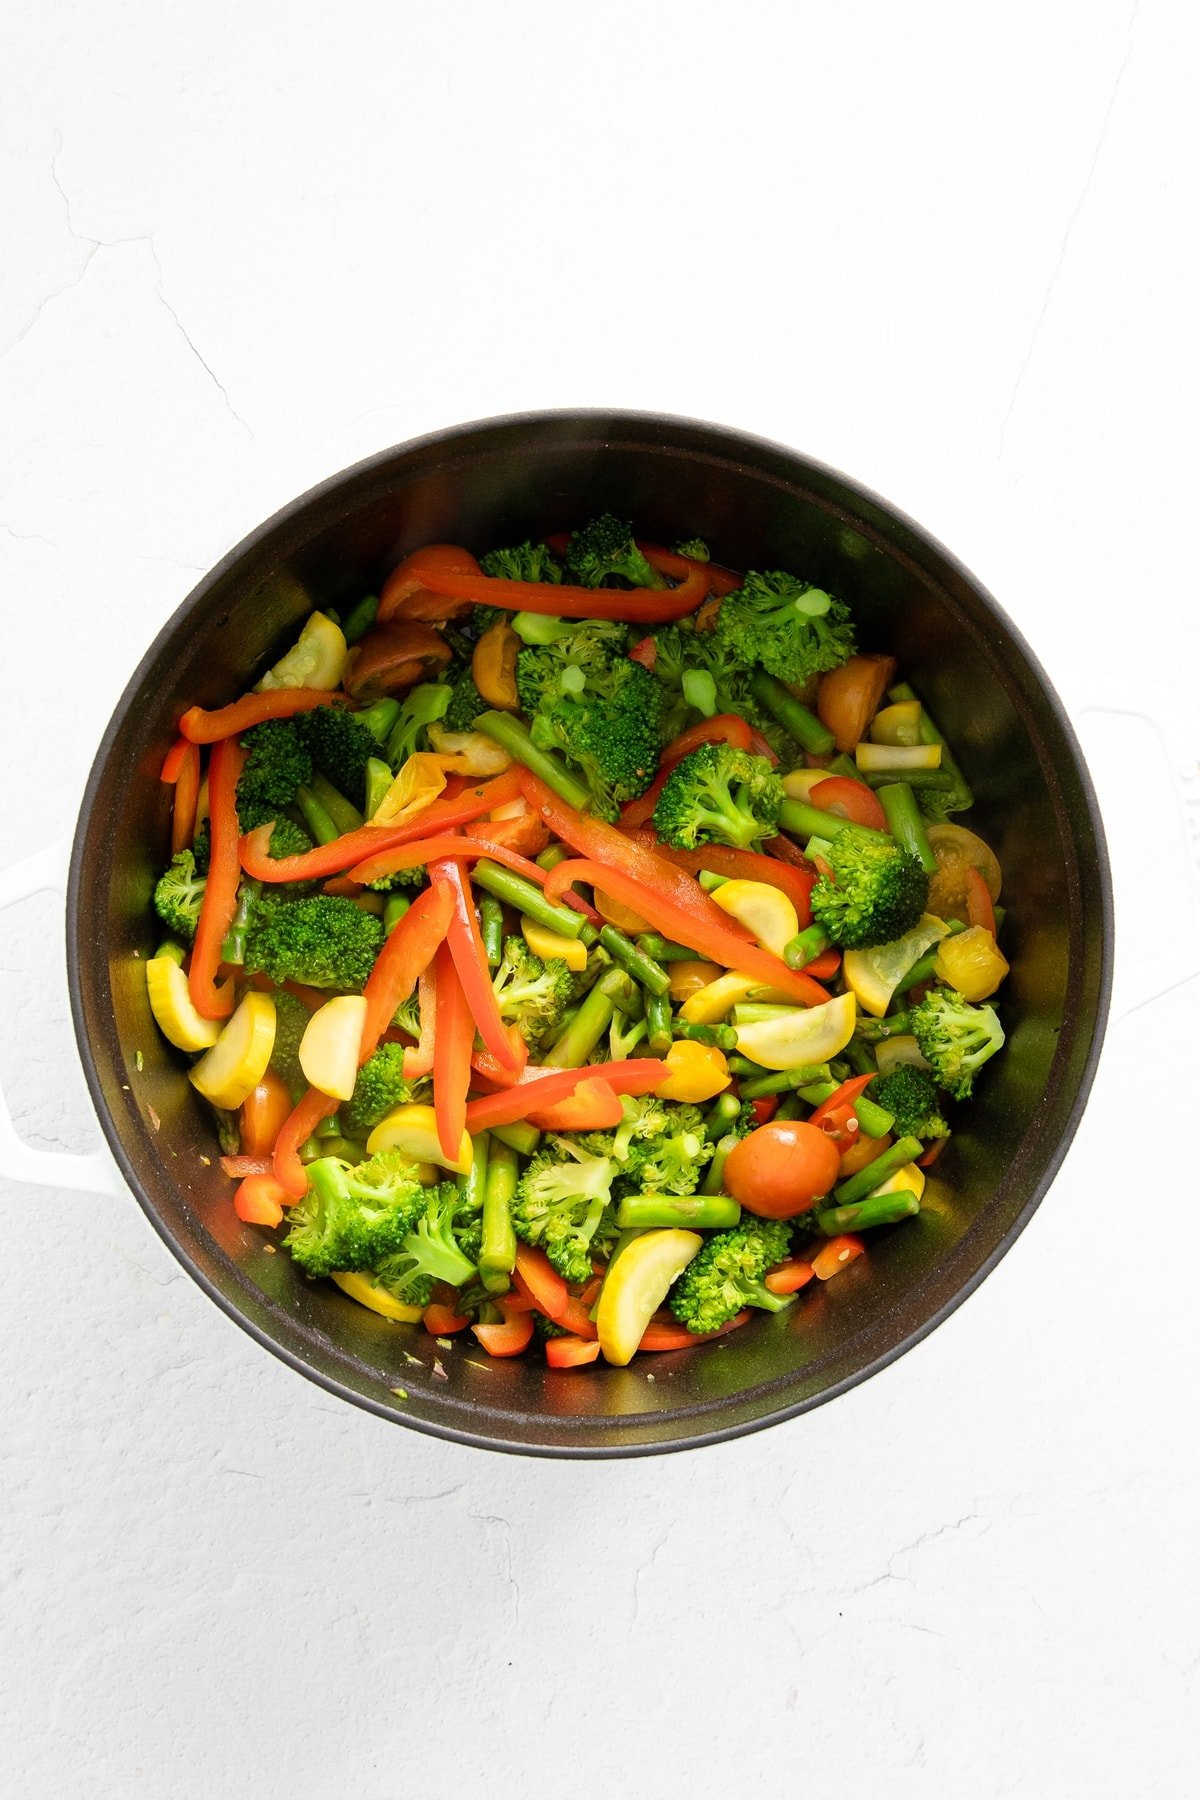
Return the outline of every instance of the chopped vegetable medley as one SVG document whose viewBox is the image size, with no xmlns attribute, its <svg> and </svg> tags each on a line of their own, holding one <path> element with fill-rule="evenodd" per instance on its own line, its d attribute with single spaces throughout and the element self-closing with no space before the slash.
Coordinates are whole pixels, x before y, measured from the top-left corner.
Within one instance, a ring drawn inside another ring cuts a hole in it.
<svg viewBox="0 0 1200 1800">
<path fill-rule="evenodd" d="M 471 553 L 447 544 L 416 550 L 343 616 L 317 611 L 253 691 L 218 711 L 187 710 L 161 776 L 173 790 L 171 854 L 152 896 L 166 939 L 146 967 L 150 1009 L 214 1116 L 238 1217 L 279 1237 L 301 1270 L 404 1328 L 470 1333 L 492 1357 L 536 1352 L 555 1370 L 700 1345 L 763 1313 L 804 1312 L 803 1288 L 831 1278 L 864 1253 L 863 1234 L 918 1215 L 929 1164 L 1005 1035 L 993 1000 L 1009 969 L 998 943 L 1000 867 L 988 845 L 950 817 L 971 807 L 971 792 L 941 733 L 888 657 L 859 651 L 849 604 L 787 571 L 726 571 L 694 537 L 668 552 L 607 514 L 560 538 Z"/>
</svg>

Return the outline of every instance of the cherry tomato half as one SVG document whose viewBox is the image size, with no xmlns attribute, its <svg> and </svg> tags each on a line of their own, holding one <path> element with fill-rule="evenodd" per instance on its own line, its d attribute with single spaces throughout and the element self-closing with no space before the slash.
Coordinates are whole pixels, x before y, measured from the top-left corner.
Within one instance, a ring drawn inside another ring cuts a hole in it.
<svg viewBox="0 0 1200 1800">
<path fill-rule="evenodd" d="M 871 789 L 864 784 L 844 776 L 832 776 L 813 786 L 810 796 L 811 804 L 836 816 L 873 829 L 888 831 L 887 819 L 882 806 Z"/>
<path fill-rule="evenodd" d="M 790 1218 L 811 1209 L 815 1200 L 828 1192 L 838 1177 L 839 1157 L 838 1147 L 820 1129 L 805 1122 L 774 1122 L 752 1131 L 732 1149 L 725 1164 L 725 1180 L 729 1193 L 747 1210 L 766 1218 Z"/>
</svg>

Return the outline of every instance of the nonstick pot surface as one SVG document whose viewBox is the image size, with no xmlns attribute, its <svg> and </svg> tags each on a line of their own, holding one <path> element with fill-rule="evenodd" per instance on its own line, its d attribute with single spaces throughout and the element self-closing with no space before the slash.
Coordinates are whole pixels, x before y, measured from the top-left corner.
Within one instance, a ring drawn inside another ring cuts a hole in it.
<svg viewBox="0 0 1200 1800">
<path fill-rule="evenodd" d="M 706 424 L 650 415 L 581 412 L 516 416 L 457 428 L 380 454 L 305 494 L 253 533 L 199 584 L 151 646 L 117 706 L 89 778 L 76 836 L 68 901 L 68 964 L 79 1049 L 104 1132 L 148 1219 L 207 1293 L 268 1349 L 339 1395 L 422 1430 L 484 1447 L 574 1457 L 628 1455 L 698 1446 L 791 1416 L 839 1393 L 915 1343 L 968 1294 L 1018 1234 L 1047 1188 L 1077 1125 L 1099 1054 L 1111 978 L 1112 916 L 1107 859 L 1095 800 L 1076 740 L 1043 671 L 995 602 L 944 549 L 893 509 L 840 475 L 781 447 Z M 919 1219 L 871 1237 L 869 1253 L 829 1284 L 813 1284 L 786 1314 L 761 1317 L 709 1348 L 637 1359 L 631 1368 L 551 1371 L 532 1359 L 492 1362 L 463 1338 L 445 1349 L 417 1328 L 390 1325 L 325 1283 L 309 1283 L 264 1232 L 236 1220 L 209 1119 L 148 1012 L 143 962 L 156 943 L 149 896 L 168 847 L 170 794 L 157 775 L 185 704 L 223 705 L 286 643 L 313 605 L 343 606 L 378 584 L 402 554 L 428 541 L 459 541 L 474 550 L 560 530 L 605 509 L 633 518 L 640 534 L 667 542 L 699 533 L 726 565 L 793 569 L 851 602 L 863 648 L 891 651 L 954 745 L 978 798 L 972 821 L 995 848 L 1004 870 L 1010 976 L 1001 1000 L 1010 1043 L 989 1068 L 929 1183 Z"/>
</svg>

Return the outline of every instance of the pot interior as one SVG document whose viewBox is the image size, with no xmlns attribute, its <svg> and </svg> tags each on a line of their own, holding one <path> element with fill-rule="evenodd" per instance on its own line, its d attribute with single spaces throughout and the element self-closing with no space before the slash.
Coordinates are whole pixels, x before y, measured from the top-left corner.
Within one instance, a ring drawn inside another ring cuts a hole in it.
<svg viewBox="0 0 1200 1800">
<path fill-rule="evenodd" d="M 551 414 L 484 422 L 390 451 L 326 483 L 253 534 L 199 585 L 149 650 L 117 708 L 91 775 L 76 841 L 68 919 L 68 947 L 79 1048 L 106 1134 L 149 1219 L 211 1296 L 271 1349 L 342 1395 L 425 1429 L 489 1446 L 569 1455 L 604 1455 L 683 1447 L 760 1425 L 824 1399 L 913 1343 L 973 1287 L 1025 1223 L 1065 1150 L 1091 1081 L 1107 1002 L 1111 937 L 1108 873 L 1095 803 L 1075 739 L 1040 669 L 1007 620 L 968 574 L 918 529 L 843 478 L 781 448 L 712 427 L 646 415 Z M 475 550 L 561 530 L 604 509 L 635 519 L 639 533 L 666 542 L 700 534 L 727 565 L 793 569 L 851 603 L 863 648 L 890 651 L 944 729 L 978 797 L 972 820 L 1002 861 L 1010 978 L 1001 999 L 1009 1046 L 990 1066 L 933 1174 L 919 1219 L 871 1236 L 868 1254 L 828 1285 L 812 1284 L 786 1314 L 762 1317 L 708 1349 L 640 1358 L 632 1368 L 554 1372 L 530 1360 L 493 1363 L 462 1337 L 446 1349 L 419 1330 L 382 1321 L 326 1283 L 309 1283 L 266 1234 L 235 1219 L 209 1118 L 149 1015 L 142 964 L 157 940 L 149 905 L 155 873 L 168 856 L 170 793 L 157 774 L 185 704 L 223 705 L 289 640 L 313 605 L 344 605 L 377 586 L 401 554 L 428 541 L 457 541 Z"/>
</svg>

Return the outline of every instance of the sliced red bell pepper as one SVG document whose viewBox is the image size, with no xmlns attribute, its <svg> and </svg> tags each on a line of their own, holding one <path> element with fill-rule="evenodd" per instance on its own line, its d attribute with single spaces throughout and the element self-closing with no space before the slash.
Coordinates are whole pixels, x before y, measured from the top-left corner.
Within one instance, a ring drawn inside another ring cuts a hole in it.
<svg viewBox="0 0 1200 1800">
<path fill-rule="evenodd" d="M 842 1083 L 836 1092 L 814 1110 L 807 1122 L 824 1132 L 837 1147 L 840 1155 L 859 1141 L 861 1134 L 854 1111 L 854 1103 L 876 1077 L 873 1072 L 852 1077 Z"/>
<path fill-rule="evenodd" d="M 246 755 L 236 739 L 223 739 L 214 745 L 209 768 L 210 860 L 189 968 L 189 992 L 196 1010 L 206 1019 L 224 1019 L 232 1013 L 234 1003 L 232 982 L 217 988 L 216 979 L 221 963 L 222 944 L 234 914 L 240 877 L 236 789 Z"/>
<path fill-rule="evenodd" d="M 561 1337 L 553 1337 L 547 1340 L 545 1346 L 545 1359 L 548 1366 L 557 1369 L 571 1368 L 595 1362 L 601 1352 L 598 1339 L 588 1340 L 572 1335 Z"/>
<path fill-rule="evenodd" d="M 770 1292 L 781 1295 L 798 1292 L 814 1278 L 814 1271 L 810 1263 L 798 1258 L 790 1258 L 766 1274 L 764 1284 Z"/>
<path fill-rule="evenodd" d="M 283 1220 L 283 1206 L 291 1204 L 291 1195 L 269 1173 L 257 1173 L 245 1176 L 234 1194 L 234 1211 L 244 1222 L 272 1227 L 278 1225 Z"/>
<path fill-rule="evenodd" d="M 721 844 L 708 844 L 694 850 L 683 850 L 660 845 L 656 853 L 694 875 L 705 869 L 735 879 L 751 880 L 774 886 L 787 895 L 796 909 L 801 930 L 811 922 L 810 894 L 816 880 L 816 874 L 799 869 L 770 856 Z"/>
<path fill-rule="evenodd" d="M 475 1033 L 475 1023 L 448 944 L 442 943 L 435 954 L 436 1014 L 433 1077 L 435 1114 L 440 1147 L 449 1161 L 457 1158 L 466 1121 L 467 1097 L 471 1079 L 471 1051 Z"/>
<path fill-rule="evenodd" d="M 175 740 L 164 761 L 160 773 L 160 781 L 171 786 L 176 783 L 183 760 L 193 746 L 187 738 L 180 736 Z"/>
<path fill-rule="evenodd" d="M 409 998 L 446 936 L 454 904 L 452 893 L 434 886 L 423 891 L 387 936 L 363 991 L 367 1004 L 359 1056 L 360 1067 L 374 1052 L 399 1006 Z"/>
<path fill-rule="evenodd" d="M 831 981 L 837 974 L 842 962 L 841 952 L 830 946 L 805 966 L 804 973 L 823 984 Z"/>
<path fill-rule="evenodd" d="M 513 1277 L 514 1285 L 546 1316 L 554 1320 L 564 1310 L 569 1296 L 565 1280 L 555 1271 L 543 1251 L 520 1242 L 517 1247 Z"/>
<path fill-rule="evenodd" d="M 470 1319 L 457 1313 L 453 1299 L 434 1299 L 425 1309 L 422 1320 L 425 1329 L 433 1336 L 448 1336 L 465 1329 L 470 1323 Z M 452 1294 L 454 1290 L 446 1290 Z"/>
<path fill-rule="evenodd" d="M 239 736 L 254 726 L 267 720 L 286 718 L 326 705 L 346 705 L 346 698 L 342 693 L 302 688 L 286 688 L 247 694 L 228 706 L 210 711 L 193 705 L 180 719 L 179 728 L 184 737 L 195 744 L 209 744 L 231 736 Z"/>
<path fill-rule="evenodd" d="M 537 864 L 491 835 L 498 827 L 491 822 L 475 836 L 466 837 L 444 832 L 425 838 L 421 838 L 372 856 L 354 866 L 349 872 L 349 879 L 363 886 L 409 868 L 426 866 L 437 860 L 451 857 L 461 860 L 494 860 L 540 886 L 545 882 L 546 872 Z"/>
<path fill-rule="evenodd" d="M 723 742 L 743 751 L 750 751 L 753 732 L 748 723 L 736 714 L 718 714 L 690 725 L 664 748 L 659 765 L 671 768 L 697 748 L 709 743 Z"/>
<path fill-rule="evenodd" d="M 559 1132 L 607 1131 L 622 1123 L 624 1114 L 621 1100 L 607 1083 L 601 1080 L 590 1079 L 580 1082 L 573 1094 L 551 1106 L 529 1115 L 529 1122 L 540 1130 Z"/>
<path fill-rule="evenodd" d="M 503 1069 L 519 1070 L 529 1058 L 523 1039 L 510 1033 L 501 1016 L 463 862 L 451 858 L 430 862 L 429 869 L 432 886 L 450 895 L 452 911 L 445 936 L 473 1023 L 487 1048 Z"/>
<path fill-rule="evenodd" d="M 672 589 L 594 589 L 543 582 L 528 582 L 457 572 L 447 567 L 445 559 L 423 561 L 420 550 L 405 560 L 409 573 L 427 591 L 509 610 L 535 612 L 561 617 L 611 619 L 649 624 L 671 622 L 695 611 L 713 587 L 713 576 L 707 565 L 693 563 L 664 551 L 647 549 L 647 560 L 663 574 L 679 576 L 679 585 Z"/>
<path fill-rule="evenodd" d="M 716 1331 L 702 1334 L 694 1334 L 681 1325 L 665 1323 L 650 1323 L 638 1345 L 639 1351 L 663 1352 L 689 1348 L 697 1344 L 706 1342 L 726 1334 L 747 1322 L 751 1316 L 751 1309 L 743 1309 Z"/>
<path fill-rule="evenodd" d="M 779 1095 L 767 1095 L 750 1102 L 756 1128 L 770 1122 L 778 1108 L 779 1102 Z"/>
<path fill-rule="evenodd" d="M 423 838 L 464 825 L 521 795 L 521 771 L 515 767 L 485 783 L 477 783 L 452 800 L 437 799 L 411 821 L 393 826 L 366 825 L 301 855 L 272 859 L 268 853 L 271 825 L 263 825 L 245 836 L 241 843 L 242 866 L 250 876 L 268 882 L 313 881 L 342 873 L 369 858 Z"/>
<path fill-rule="evenodd" d="M 601 1079 L 617 1094 L 636 1095 L 652 1091 L 670 1076 L 662 1060 L 645 1058 L 588 1066 L 584 1069 L 549 1069 L 527 1068 L 513 1085 L 500 1092 L 471 1101 L 467 1108 L 467 1127 L 471 1134 L 527 1118 L 531 1111 L 540 1111 L 571 1093 L 583 1082 Z"/>
<path fill-rule="evenodd" d="M 778 835 L 765 841 L 763 845 L 763 851 L 774 859 L 785 862 L 791 866 L 811 874 L 814 870 L 814 865 L 798 845 L 784 835 Z"/>
<path fill-rule="evenodd" d="M 421 975 L 418 982 L 418 1008 L 420 1031 L 418 1045 L 404 1050 L 404 1076 L 411 1081 L 433 1073 L 436 1039 L 436 982 L 433 968 L 431 964 Z"/>
<path fill-rule="evenodd" d="M 942 1153 L 949 1139 L 945 1137 L 934 1141 L 917 1161 L 917 1166 L 923 1169 L 931 1168 Z"/>
<path fill-rule="evenodd" d="M 967 925 L 973 927 L 981 927 L 990 932 L 994 938 L 996 934 L 996 924 L 994 908 L 989 889 L 980 871 L 971 865 L 966 874 Z"/>
<path fill-rule="evenodd" d="M 235 1180 L 240 1180 L 250 1175 L 272 1173 L 272 1160 L 270 1155 L 262 1156 L 254 1156 L 245 1154 L 221 1156 L 220 1165 L 225 1174 Z"/>
<path fill-rule="evenodd" d="M 533 1336 L 534 1327 L 532 1313 L 513 1307 L 506 1296 L 498 1296 L 494 1301 L 503 1315 L 503 1324 L 475 1323 L 472 1328 L 477 1339 L 490 1356 L 505 1357 L 518 1355 L 526 1349 Z"/>
<path fill-rule="evenodd" d="M 498 819 L 487 819 L 464 827 L 466 837 L 486 840 L 491 845 L 493 858 L 499 860 L 497 850 L 501 848 L 526 858 L 534 858 L 546 848 L 550 840 L 550 834 L 543 821 L 527 807 L 520 815 Z"/>
<path fill-rule="evenodd" d="M 184 741 L 184 752 L 179 764 L 174 786 L 171 847 L 173 856 L 191 846 L 194 838 L 201 780 L 200 746 Z"/>
<path fill-rule="evenodd" d="M 318 1089 L 310 1087 L 286 1120 L 274 1147 L 272 1162 L 275 1178 L 294 1200 L 302 1198 L 307 1188 L 307 1177 L 298 1152 L 314 1131 L 317 1125 L 337 1111 L 338 1102 Z"/>
<path fill-rule="evenodd" d="M 624 804 L 620 809 L 620 823 L 623 828 L 633 828 L 647 825 L 652 819 L 659 797 L 672 771 L 669 766 L 663 766 L 660 761 L 659 771 L 650 785 L 640 796 Z"/>
<path fill-rule="evenodd" d="M 554 898 L 574 879 L 601 886 L 606 894 L 645 918 L 668 939 L 684 943 L 703 957 L 781 991 L 806 1006 L 825 1004 L 831 998 L 815 981 L 801 972 L 790 970 L 780 957 L 710 921 L 690 916 L 661 888 L 652 889 L 624 873 L 588 860 L 562 862 L 548 875 L 545 891 L 548 898 Z"/>
<path fill-rule="evenodd" d="M 830 1239 L 812 1259 L 813 1274 L 822 1281 L 828 1280 L 858 1257 L 864 1254 L 865 1247 L 860 1237 L 845 1234 Z"/>
<path fill-rule="evenodd" d="M 646 636 L 638 641 L 628 652 L 629 658 L 634 661 L 638 662 L 649 671 L 653 671 L 657 658 L 657 645 L 653 636 Z"/>
<path fill-rule="evenodd" d="M 864 784 L 847 776 L 831 776 L 813 786 L 809 798 L 812 805 L 837 817 L 884 832 L 888 831 L 887 819 L 881 804 L 871 789 Z"/>
</svg>

